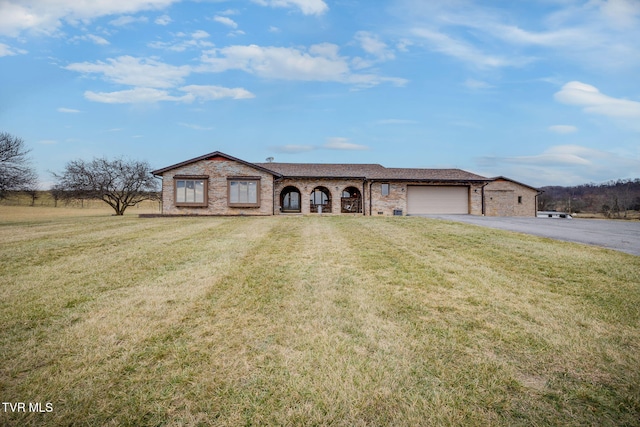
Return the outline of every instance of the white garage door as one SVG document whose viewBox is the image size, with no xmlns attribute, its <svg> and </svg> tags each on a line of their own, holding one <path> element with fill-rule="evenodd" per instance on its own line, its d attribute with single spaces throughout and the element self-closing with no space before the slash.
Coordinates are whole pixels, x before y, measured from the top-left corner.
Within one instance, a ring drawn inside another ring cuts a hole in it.
<svg viewBox="0 0 640 427">
<path fill-rule="evenodd" d="M 469 187 L 461 186 L 408 186 L 408 214 L 469 214 Z"/>
</svg>

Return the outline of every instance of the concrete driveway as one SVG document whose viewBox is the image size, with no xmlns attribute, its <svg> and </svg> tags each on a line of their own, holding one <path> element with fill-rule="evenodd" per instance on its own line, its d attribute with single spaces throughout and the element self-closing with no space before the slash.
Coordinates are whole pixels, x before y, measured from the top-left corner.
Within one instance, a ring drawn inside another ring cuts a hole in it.
<svg viewBox="0 0 640 427">
<path fill-rule="evenodd" d="M 640 256 L 640 222 L 636 221 L 581 219 L 560 219 L 525 217 L 487 217 L 467 215 L 423 215 L 427 217 L 456 221 L 494 228 L 518 232 L 567 241 L 599 246 Z"/>
</svg>

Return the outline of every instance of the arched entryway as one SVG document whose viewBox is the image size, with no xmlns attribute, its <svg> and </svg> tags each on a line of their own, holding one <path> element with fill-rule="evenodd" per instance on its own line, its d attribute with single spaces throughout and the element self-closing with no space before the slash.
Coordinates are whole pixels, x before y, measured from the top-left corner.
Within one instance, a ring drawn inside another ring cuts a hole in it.
<svg viewBox="0 0 640 427">
<path fill-rule="evenodd" d="M 341 202 L 341 213 L 362 213 L 362 199 L 361 192 L 355 187 L 350 186 L 344 189 L 342 193 Z"/>
<path fill-rule="evenodd" d="M 310 213 L 330 213 L 332 210 L 331 199 L 331 195 L 329 190 L 325 187 L 319 186 L 314 189 L 311 193 L 310 200 Z"/>
<path fill-rule="evenodd" d="M 287 213 L 301 213 L 301 193 L 297 188 L 292 186 L 288 186 L 283 189 L 280 196 L 280 204 L 282 212 Z"/>
</svg>

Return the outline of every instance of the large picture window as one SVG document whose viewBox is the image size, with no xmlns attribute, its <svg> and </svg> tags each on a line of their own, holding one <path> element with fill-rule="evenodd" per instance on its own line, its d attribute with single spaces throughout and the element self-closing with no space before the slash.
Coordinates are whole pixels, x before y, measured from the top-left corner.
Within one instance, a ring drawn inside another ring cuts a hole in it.
<svg viewBox="0 0 640 427">
<path fill-rule="evenodd" d="M 208 177 L 179 177 L 174 177 L 175 189 L 175 202 L 176 206 L 207 206 L 207 187 Z"/>
<path fill-rule="evenodd" d="M 230 206 L 237 207 L 259 207 L 260 203 L 260 178 L 244 177 L 235 177 L 233 178 L 228 178 L 228 202 Z"/>
</svg>

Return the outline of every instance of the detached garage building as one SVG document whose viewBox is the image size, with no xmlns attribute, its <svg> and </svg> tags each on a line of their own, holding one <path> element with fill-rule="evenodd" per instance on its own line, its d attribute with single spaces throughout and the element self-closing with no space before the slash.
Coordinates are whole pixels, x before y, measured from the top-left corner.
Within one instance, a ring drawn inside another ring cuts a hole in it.
<svg viewBox="0 0 640 427">
<path fill-rule="evenodd" d="M 386 168 L 378 164 L 251 163 L 217 151 L 157 170 L 152 173 L 162 178 L 163 214 L 172 215 L 250 215 L 313 214 L 408 215 L 433 214 L 507 215 L 534 216 L 538 190 L 503 177 L 491 179 L 458 169 L 428 169 Z"/>
</svg>

